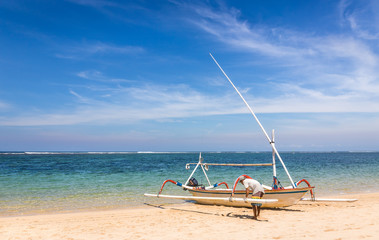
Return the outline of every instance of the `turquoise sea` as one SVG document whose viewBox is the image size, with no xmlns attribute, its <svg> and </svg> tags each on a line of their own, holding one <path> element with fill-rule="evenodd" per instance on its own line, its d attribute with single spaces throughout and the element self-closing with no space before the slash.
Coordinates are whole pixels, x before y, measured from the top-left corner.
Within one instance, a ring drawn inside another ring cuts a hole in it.
<svg viewBox="0 0 379 240">
<path fill-rule="evenodd" d="M 161 153 L 113 152 L 93 153 L 83 152 L 1 152 L 0 157 L 0 215 L 5 216 L 52 212 L 83 211 L 99 209 L 114 209 L 141 206 L 145 203 L 167 202 L 167 200 L 147 198 L 142 193 L 157 193 L 164 180 L 170 179 L 184 183 L 192 171 L 194 164 L 188 171 L 185 167 L 186 163 L 197 163 L 200 153 Z M 281 155 L 294 181 L 305 178 L 315 187 L 316 196 L 339 195 L 354 193 L 361 193 L 378 192 L 379 168 L 379 152 L 286 152 Z M 237 167 L 209 166 L 207 173 L 212 184 L 224 181 L 231 186 L 239 175 L 246 174 L 258 180 L 266 185 L 272 185 L 272 167 Z M 220 153 L 212 152 L 202 152 L 205 163 L 270 163 L 272 159 L 272 152 L 224 152 Z M 184 195 L 189 193 L 168 182 L 163 193 Z M 278 167 L 278 177 L 283 186 L 289 186 L 290 182 L 277 159 Z M 200 169 L 195 176 L 200 183 L 206 184 L 206 179 Z"/>
</svg>

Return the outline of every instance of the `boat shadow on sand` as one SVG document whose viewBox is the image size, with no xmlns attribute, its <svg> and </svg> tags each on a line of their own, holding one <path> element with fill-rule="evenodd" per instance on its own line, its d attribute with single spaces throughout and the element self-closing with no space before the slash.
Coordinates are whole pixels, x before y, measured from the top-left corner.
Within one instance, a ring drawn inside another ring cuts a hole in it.
<svg viewBox="0 0 379 240">
<path fill-rule="evenodd" d="M 246 219 L 255 220 L 253 216 L 250 214 L 239 214 L 231 212 L 224 214 L 226 213 L 217 213 L 194 210 L 184 209 L 172 207 L 166 207 L 163 205 L 158 205 L 146 203 L 144 203 L 145 205 L 157 208 L 163 209 L 180 211 L 185 212 L 189 212 L 201 214 L 218 216 L 225 217 L 237 218 L 242 219 Z M 303 212 L 302 210 L 285 208 L 264 208 L 261 210 L 270 211 L 280 211 L 299 212 Z M 268 222 L 268 220 L 264 219 L 259 219 L 256 221 L 261 221 Z"/>
</svg>

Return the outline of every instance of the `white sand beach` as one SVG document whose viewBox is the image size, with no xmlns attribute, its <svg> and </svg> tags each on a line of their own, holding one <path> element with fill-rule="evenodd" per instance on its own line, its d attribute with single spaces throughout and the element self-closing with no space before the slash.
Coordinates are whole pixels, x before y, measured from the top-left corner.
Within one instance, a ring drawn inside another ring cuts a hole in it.
<svg viewBox="0 0 379 240">
<path fill-rule="evenodd" d="M 167 240 L 172 239 L 272 239 L 376 239 L 379 235 L 379 193 L 339 196 L 341 198 L 358 198 L 357 202 L 330 203 L 302 202 L 297 205 L 280 209 L 262 209 L 261 214 L 261 220 L 252 220 L 252 210 L 247 208 L 237 208 L 218 206 L 208 206 L 189 203 L 181 205 L 147 205 L 141 208 L 101 211 L 50 214 L 29 216 L 5 217 L 0 217 L 0 239 L 163 239 Z"/>
</svg>

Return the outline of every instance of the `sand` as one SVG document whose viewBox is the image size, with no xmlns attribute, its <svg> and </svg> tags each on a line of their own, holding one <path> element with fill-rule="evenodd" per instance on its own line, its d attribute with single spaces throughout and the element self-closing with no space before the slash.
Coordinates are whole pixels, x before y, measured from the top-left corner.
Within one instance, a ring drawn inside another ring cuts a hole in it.
<svg viewBox="0 0 379 240">
<path fill-rule="evenodd" d="M 358 202 L 348 203 L 328 203 L 302 202 L 294 206 L 278 209 L 262 209 L 261 214 L 261 220 L 252 220 L 253 213 L 251 209 L 201 205 L 190 203 L 179 205 L 146 205 L 141 208 L 73 213 L 64 213 L 0 218 L 0 239 L 120 239 L 189 239 L 193 240 L 198 239 L 311 239 L 379 239 L 379 193 L 372 193 L 347 196 L 340 196 L 340 198 L 357 198 Z"/>
</svg>

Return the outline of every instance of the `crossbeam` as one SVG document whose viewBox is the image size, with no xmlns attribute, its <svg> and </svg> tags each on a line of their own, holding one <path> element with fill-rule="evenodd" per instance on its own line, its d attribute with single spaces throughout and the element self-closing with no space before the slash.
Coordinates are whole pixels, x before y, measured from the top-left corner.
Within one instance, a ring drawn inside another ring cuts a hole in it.
<svg viewBox="0 0 379 240">
<path fill-rule="evenodd" d="M 238 164 L 230 163 L 232 164 L 226 163 L 204 163 L 204 165 L 206 165 L 211 166 L 209 165 L 218 166 L 271 166 L 274 164 L 270 163 L 265 163 L 249 164 Z"/>
<path fill-rule="evenodd" d="M 273 166 L 273 164 L 271 163 L 264 163 L 248 164 L 244 164 L 228 163 L 201 163 L 201 165 L 206 166 Z M 190 165 L 195 165 L 199 163 L 187 163 L 186 166 L 188 167 Z"/>
</svg>

